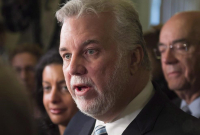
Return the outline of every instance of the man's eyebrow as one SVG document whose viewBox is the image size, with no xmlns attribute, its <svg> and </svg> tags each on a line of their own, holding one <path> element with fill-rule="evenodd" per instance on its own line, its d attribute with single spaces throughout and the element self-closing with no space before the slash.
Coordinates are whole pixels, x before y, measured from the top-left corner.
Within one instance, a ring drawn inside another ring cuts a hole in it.
<svg viewBox="0 0 200 135">
<path fill-rule="evenodd" d="M 174 40 L 171 44 L 177 43 L 180 42 L 186 42 L 188 41 L 184 38 L 180 39 L 178 39 Z M 161 45 L 163 45 L 163 43 L 159 42 L 158 41 L 158 46 Z"/>
<path fill-rule="evenodd" d="M 92 43 L 96 44 L 100 44 L 98 43 L 100 42 L 94 39 L 89 39 L 91 40 L 87 40 L 80 45 L 82 46 L 86 46 L 90 44 L 94 44 Z M 68 50 L 68 49 L 64 47 L 60 48 L 59 49 L 60 54 L 62 52 L 64 52 Z"/>
<path fill-rule="evenodd" d="M 60 54 L 62 52 L 64 52 L 68 50 L 64 47 L 60 48 L 59 49 Z"/>
<path fill-rule="evenodd" d="M 89 39 L 91 40 L 87 40 L 80 45 L 82 46 L 86 46 L 93 43 L 95 44 L 99 44 L 99 41 L 98 41 L 94 39 Z"/>
<path fill-rule="evenodd" d="M 173 43 L 184 42 L 188 41 L 184 38 L 180 39 L 178 39 L 173 41 L 172 43 L 175 44 Z"/>
</svg>

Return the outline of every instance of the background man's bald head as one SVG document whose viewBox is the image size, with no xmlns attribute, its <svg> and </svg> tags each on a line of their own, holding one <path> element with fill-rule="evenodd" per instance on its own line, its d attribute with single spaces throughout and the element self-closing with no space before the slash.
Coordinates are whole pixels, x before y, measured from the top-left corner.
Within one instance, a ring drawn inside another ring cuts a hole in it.
<svg viewBox="0 0 200 135">
<path fill-rule="evenodd" d="M 176 14 L 167 21 L 161 31 L 161 35 L 162 33 L 162 31 L 170 28 L 178 28 L 176 29 L 180 28 L 181 31 L 187 33 L 188 35 L 192 35 L 193 38 L 199 38 L 200 30 L 200 11 L 186 11 L 188 12 L 184 12 L 178 13 Z"/>
</svg>

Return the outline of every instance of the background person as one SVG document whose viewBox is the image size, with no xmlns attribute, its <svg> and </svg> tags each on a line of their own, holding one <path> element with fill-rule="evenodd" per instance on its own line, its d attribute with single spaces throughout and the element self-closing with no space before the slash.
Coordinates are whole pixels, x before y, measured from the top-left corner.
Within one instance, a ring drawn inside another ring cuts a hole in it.
<svg viewBox="0 0 200 135">
<path fill-rule="evenodd" d="M 1 119 L 0 126 L 0 134 L 3 135 L 37 135 L 38 131 L 37 133 L 34 123 L 35 125 L 32 115 L 32 110 L 31 105 L 27 91 L 25 89 L 19 82 L 14 74 L 14 71 L 7 65 L 1 61 L 0 62 L 0 109 L 1 107 L 0 116 L 0 121 Z"/>
<path fill-rule="evenodd" d="M 17 75 L 21 83 L 23 84 L 30 95 L 32 101 L 32 105 L 34 113 L 35 114 L 33 114 L 36 119 L 39 117 L 40 117 L 40 113 L 35 102 L 34 94 L 35 90 L 35 67 L 40 58 L 42 54 L 42 50 L 35 44 L 23 44 L 18 46 L 10 53 L 9 57 L 9 61 L 11 65 L 16 72 Z"/>
<path fill-rule="evenodd" d="M 157 54 L 159 53 L 157 47 L 159 40 L 160 31 L 162 27 L 163 26 L 159 25 L 151 28 L 150 30 L 145 32 L 144 35 L 144 39 L 146 43 L 146 46 L 149 57 L 151 62 L 152 68 L 152 81 L 156 82 L 164 93 L 168 96 L 170 100 L 177 98 L 176 94 L 173 91 L 169 90 L 168 85 L 166 81 L 162 70 L 161 63 L 160 55 Z"/>
<path fill-rule="evenodd" d="M 34 92 L 35 88 L 35 67 L 40 58 L 42 54 L 42 50 L 35 44 L 21 44 L 23 45 L 19 45 L 10 53 L 9 60 L 11 64 L 11 65 L 15 70 L 18 76 L 23 83 L 27 89 L 31 94 Z"/>
<path fill-rule="evenodd" d="M 138 15 L 132 2 L 128 0 L 102 0 L 98 1 L 90 0 L 71 0 L 64 5 L 56 14 L 58 20 L 63 23 L 61 31 L 60 48 L 59 47 L 60 54 L 63 59 L 63 71 L 68 88 L 79 109 L 84 113 L 93 118 L 82 124 L 79 123 L 79 116 L 74 117 L 73 121 L 71 120 L 65 131 L 65 135 L 95 135 L 102 130 L 106 134 L 110 135 L 155 134 L 170 135 L 193 134 L 200 134 L 199 127 L 197 123 L 197 119 L 185 113 L 172 104 L 166 97 L 157 87 L 152 85 L 150 78 L 151 69 L 149 59 L 145 47 L 142 30 Z M 73 124 L 76 123 L 76 128 Z M 78 133 L 75 131 L 79 129 Z"/>
<path fill-rule="evenodd" d="M 200 59 L 200 42 L 199 38 L 200 34 L 200 29 L 199 25 L 200 21 L 200 11 L 191 11 L 189 12 L 182 12 L 175 15 L 170 19 L 166 23 L 163 27 L 160 34 L 160 43 L 158 47 L 160 51 L 161 55 L 162 67 L 165 77 L 168 83 L 169 88 L 174 91 L 178 95 L 179 99 L 175 102 L 181 109 L 198 118 L 200 117 Z"/>
<path fill-rule="evenodd" d="M 59 135 L 57 134 L 63 135 L 63 133 L 70 120 L 73 116 L 78 110 L 67 88 L 64 77 L 62 69 L 62 65 L 63 63 L 62 59 L 59 54 L 57 49 L 54 49 L 49 51 L 42 57 L 37 66 L 36 78 L 37 82 L 37 87 L 36 91 L 37 97 L 37 101 L 42 114 L 41 118 L 44 119 L 45 125 L 42 125 L 46 130 L 47 135 Z"/>
</svg>

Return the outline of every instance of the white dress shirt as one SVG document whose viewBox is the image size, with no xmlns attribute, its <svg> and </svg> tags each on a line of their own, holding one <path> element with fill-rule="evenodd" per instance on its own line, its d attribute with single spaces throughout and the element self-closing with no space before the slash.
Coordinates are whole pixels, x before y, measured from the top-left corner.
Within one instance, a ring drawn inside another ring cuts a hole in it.
<svg viewBox="0 0 200 135">
<path fill-rule="evenodd" d="M 134 98 L 122 112 L 118 117 L 120 118 L 110 123 L 105 123 L 102 121 L 96 120 L 95 127 L 99 125 L 103 125 L 107 127 L 106 128 L 108 135 L 121 135 L 128 126 L 136 117 L 148 102 L 152 97 L 154 94 L 153 86 L 151 82 L 150 80 L 148 83 L 142 91 Z M 94 135 L 94 130 L 92 134 L 93 135 Z"/>
<path fill-rule="evenodd" d="M 183 110 L 183 109 L 186 105 L 189 109 L 191 113 L 191 115 L 197 118 L 200 118 L 200 97 L 199 97 L 197 98 L 193 101 L 193 102 L 188 105 L 187 104 L 185 100 L 183 100 L 182 99 L 180 108 Z"/>
</svg>

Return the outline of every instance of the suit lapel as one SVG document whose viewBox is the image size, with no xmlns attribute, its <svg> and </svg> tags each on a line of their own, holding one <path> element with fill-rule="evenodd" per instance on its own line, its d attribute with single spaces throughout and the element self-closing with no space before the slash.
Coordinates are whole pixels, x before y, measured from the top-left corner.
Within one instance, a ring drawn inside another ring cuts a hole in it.
<svg viewBox="0 0 200 135">
<path fill-rule="evenodd" d="M 142 110 L 135 119 L 134 119 L 123 133 L 122 135 L 130 135 L 130 133 L 140 135 L 142 135 L 152 130 L 159 115 L 165 105 L 167 99 L 166 99 L 165 95 L 163 95 L 156 87 L 154 96 L 152 98 Z M 155 86 L 154 87 L 155 89 Z"/>
<path fill-rule="evenodd" d="M 123 135 L 131 135 L 129 134 L 141 135 L 141 133 L 140 129 L 137 124 L 136 121 L 132 121 L 131 123 L 125 130 L 122 134 Z"/>
<path fill-rule="evenodd" d="M 95 124 L 95 122 L 96 120 L 92 118 L 93 119 L 91 119 L 88 121 L 83 125 L 82 124 L 83 127 L 80 133 L 78 134 L 81 135 L 91 135 L 93 131 Z"/>
</svg>

